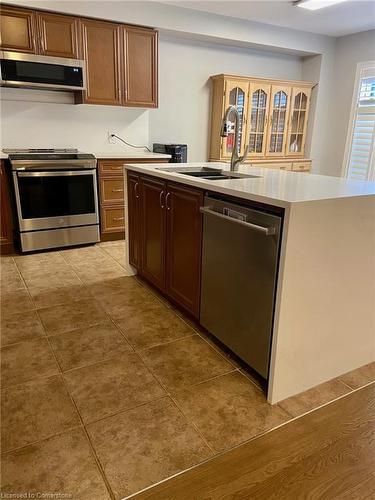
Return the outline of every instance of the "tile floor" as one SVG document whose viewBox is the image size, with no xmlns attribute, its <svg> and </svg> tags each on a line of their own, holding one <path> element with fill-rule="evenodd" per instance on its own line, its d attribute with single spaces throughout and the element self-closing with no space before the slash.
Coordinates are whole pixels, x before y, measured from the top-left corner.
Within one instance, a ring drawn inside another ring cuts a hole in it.
<svg viewBox="0 0 375 500">
<path fill-rule="evenodd" d="M 47 492 L 66 493 L 76 500 L 122 499 L 242 443 L 375 380 L 375 363 L 273 406 L 267 404 L 264 394 L 249 374 L 200 329 L 172 307 L 141 280 L 131 276 L 125 264 L 125 242 L 111 242 L 87 247 L 28 255 L 1 258 L 1 325 L 2 493 Z"/>
</svg>

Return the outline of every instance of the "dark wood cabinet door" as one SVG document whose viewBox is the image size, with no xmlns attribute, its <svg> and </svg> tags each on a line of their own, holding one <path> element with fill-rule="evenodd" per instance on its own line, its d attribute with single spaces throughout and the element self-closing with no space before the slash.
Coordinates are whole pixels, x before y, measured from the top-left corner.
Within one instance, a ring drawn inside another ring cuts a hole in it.
<svg viewBox="0 0 375 500">
<path fill-rule="evenodd" d="M 36 30 L 35 15 L 34 11 L 24 9 L 8 7 L 1 7 L 1 22 L 0 26 L 1 40 L 0 45 L 2 50 L 6 50 L 29 53 L 36 53 L 36 43 L 35 32 Z"/>
<path fill-rule="evenodd" d="M 166 276 L 166 292 L 171 298 L 186 309 L 197 318 L 199 317 L 200 299 L 201 264 L 202 228 L 202 216 L 199 209 L 203 204 L 203 191 L 176 184 L 168 184 L 166 200 L 167 216 Z"/>
<path fill-rule="evenodd" d="M 1 254 L 11 253 L 13 250 L 13 239 L 12 232 L 13 234 L 12 213 L 10 203 L 9 190 L 8 179 L 6 175 L 5 168 L 5 162 L 1 160 L 0 165 L 0 203 L 1 207 L 0 228 L 0 246 Z"/>
<path fill-rule="evenodd" d="M 157 80 L 158 76 L 157 67 L 157 32 L 153 30 L 134 27 L 130 27 L 124 26 L 122 30 L 124 43 L 125 66 L 124 70 L 125 78 L 125 89 L 124 104 L 127 106 L 154 107 L 158 107 L 158 91 Z"/>
<path fill-rule="evenodd" d="M 141 264 L 141 274 L 163 292 L 165 289 L 165 260 L 166 216 L 165 204 L 166 190 L 166 184 L 162 181 L 141 176 L 140 181 L 141 211 L 141 251 L 142 255 Z"/>
<path fill-rule="evenodd" d="M 86 62 L 87 82 L 87 89 L 83 96 L 83 102 L 92 104 L 115 105 L 121 105 L 122 101 L 120 83 L 120 69 L 119 65 L 120 59 L 120 25 L 112 23 L 84 19 L 81 21 L 84 58 Z"/>
<path fill-rule="evenodd" d="M 140 208 L 140 195 L 139 176 L 129 173 L 128 174 L 128 180 L 127 184 L 128 196 L 128 228 L 129 250 L 129 262 L 140 271 L 141 255 L 141 231 Z"/>
<path fill-rule="evenodd" d="M 77 40 L 78 32 L 78 19 L 73 17 L 55 14 L 45 13 L 41 12 L 37 14 L 38 27 L 40 44 L 39 52 L 44 55 L 70 58 L 74 59 L 78 58 L 78 44 Z"/>
</svg>

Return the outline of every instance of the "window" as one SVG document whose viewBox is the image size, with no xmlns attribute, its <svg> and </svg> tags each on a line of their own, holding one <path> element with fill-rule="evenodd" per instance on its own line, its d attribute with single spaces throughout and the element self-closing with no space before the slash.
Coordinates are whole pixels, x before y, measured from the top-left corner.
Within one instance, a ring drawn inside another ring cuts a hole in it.
<svg viewBox="0 0 375 500">
<path fill-rule="evenodd" d="M 356 81 L 353 100 L 351 120 L 347 142 L 343 170 L 344 175 L 348 178 L 362 180 L 370 180 L 375 181 L 375 91 L 375 61 L 358 64 Z"/>
</svg>

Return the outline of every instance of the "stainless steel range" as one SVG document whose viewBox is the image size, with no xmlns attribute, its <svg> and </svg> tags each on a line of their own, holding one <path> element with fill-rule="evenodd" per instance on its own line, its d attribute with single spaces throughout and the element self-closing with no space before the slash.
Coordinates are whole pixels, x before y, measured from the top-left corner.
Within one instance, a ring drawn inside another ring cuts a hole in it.
<svg viewBox="0 0 375 500">
<path fill-rule="evenodd" d="M 99 241 L 99 222 L 96 165 L 96 158 L 91 154 L 79 153 L 76 149 L 48 150 L 18 150 L 8 151 L 12 169 L 21 248 L 23 252 L 97 242 Z"/>
</svg>

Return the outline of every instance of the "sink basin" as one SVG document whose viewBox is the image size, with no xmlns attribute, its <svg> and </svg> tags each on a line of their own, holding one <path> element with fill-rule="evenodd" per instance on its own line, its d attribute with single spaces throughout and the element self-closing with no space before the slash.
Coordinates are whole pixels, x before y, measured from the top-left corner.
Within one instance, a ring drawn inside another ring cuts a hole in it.
<svg viewBox="0 0 375 500">
<path fill-rule="evenodd" d="M 158 170 L 169 172 L 174 172 L 179 173 L 185 175 L 196 177 L 208 180 L 225 180 L 229 179 L 250 178 L 259 178 L 260 176 L 253 175 L 249 174 L 245 174 L 237 172 L 226 171 L 219 169 L 207 167 L 171 167 L 169 168 L 158 168 Z"/>
</svg>

